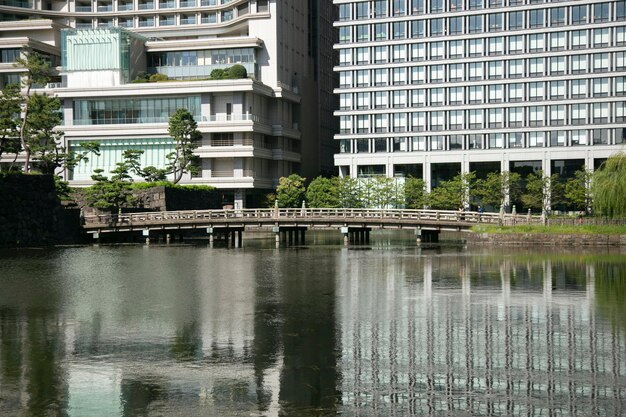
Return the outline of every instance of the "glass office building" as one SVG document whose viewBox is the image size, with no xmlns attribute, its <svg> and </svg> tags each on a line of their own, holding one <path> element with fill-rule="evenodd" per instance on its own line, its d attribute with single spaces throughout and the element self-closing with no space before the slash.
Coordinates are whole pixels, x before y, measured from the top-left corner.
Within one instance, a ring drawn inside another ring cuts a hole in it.
<svg viewBox="0 0 626 417">
<path fill-rule="evenodd" d="M 608 156 L 624 148 L 626 120 L 626 1 L 603 2 L 516 0 L 391 0 L 353 1 L 334 0 L 339 9 L 339 19 L 334 23 L 339 32 L 337 73 L 341 82 L 336 92 L 339 98 L 340 133 L 334 137 L 340 142 L 340 152 L 334 158 L 341 175 L 363 176 L 372 175 L 402 176 L 409 171 L 425 179 L 429 187 L 438 181 L 460 172 L 496 170 L 500 171 L 521 170 L 525 167 L 566 175 L 559 167 L 575 165 L 592 169 Z"/>
</svg>

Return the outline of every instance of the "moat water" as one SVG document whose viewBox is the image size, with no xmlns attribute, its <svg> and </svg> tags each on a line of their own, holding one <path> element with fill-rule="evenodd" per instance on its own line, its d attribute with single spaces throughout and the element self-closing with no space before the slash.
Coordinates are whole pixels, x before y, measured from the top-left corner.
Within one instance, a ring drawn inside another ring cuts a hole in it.
<svg viewBox="0 0 626 417">
<path fill-rule="evenodd" d="M 272 241 L 245 241 L 243 249 L 209 248 L 205 245 L 98 246 L 0 251 L 0 416 L 332 416 L 514 415 L 535 416 L 578 415 L 626 416 L 626 258 L 624 251 L 558 251 L 462 247 L 416 248 L 413 239 L 390 240 L 389 236 L 373 234 L 371 245 L 343 247 L 339 239 L 311 235 L 308 246 L 274 249 Z"/>
</svg>

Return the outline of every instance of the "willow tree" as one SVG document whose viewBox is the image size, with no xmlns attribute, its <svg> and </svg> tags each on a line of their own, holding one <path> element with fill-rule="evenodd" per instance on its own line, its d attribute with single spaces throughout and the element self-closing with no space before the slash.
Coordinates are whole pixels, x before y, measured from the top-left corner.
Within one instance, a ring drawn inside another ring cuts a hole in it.
<svg viewBox="0 0 626 417">
<path fill-rule="evenodd" d="M 607 159 L 594 174 L 592 190 L 593 190 L 593 206 L 596 211 L 610 218 L 619 217 L 626 217 L 626 153 L 620 152 Z"/>
</svg>

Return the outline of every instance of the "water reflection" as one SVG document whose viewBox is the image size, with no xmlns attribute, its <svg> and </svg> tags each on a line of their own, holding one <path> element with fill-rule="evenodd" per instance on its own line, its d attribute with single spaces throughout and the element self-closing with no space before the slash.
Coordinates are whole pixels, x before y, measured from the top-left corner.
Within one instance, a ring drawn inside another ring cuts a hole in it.
<svg viewBox="0 0 626 417">
<path fill-rule="evenodd" d="M 567 256 L 519 252 L 494 254 L 450 250 L 428 251 L 393 245 L 382 248 L 353 250 L 334 246 L 287 249 L 210 250 L 205 247 L 110 247 L 0 252 L 0 415 L 135 416 L 168 415 L 273 416 L 378 415 L 623 415 L 626 401 L 626 260 L 616 256 Z"/>
</svg>

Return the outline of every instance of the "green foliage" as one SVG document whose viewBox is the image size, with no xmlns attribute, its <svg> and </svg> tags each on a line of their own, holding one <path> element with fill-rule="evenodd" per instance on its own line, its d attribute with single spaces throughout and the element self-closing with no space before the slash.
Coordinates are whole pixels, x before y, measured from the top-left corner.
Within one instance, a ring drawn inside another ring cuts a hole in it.
<svg viewBox="0 0 626 417">
<path fill-rule="evenodd" d="M 593 193 L 594 199 L 593 206 L 595 210 L 605 216 L 612 217 L 626 217 L 626 153 L 620 152 L 608 158 L 594 174 L 593 179 Z"/>
<path fill-rule="evenodd" d="M 404 185 L 404 189 L 405 207 L 411 209 L 422 209 L 426 205 L 427 199 L 427 195 L 426 190 L 425 183 L 422 179 L 413 177 L 406 177 Z"/>
<path fill-rule="evenodd" d="M 519 224 L 521 225 L 509 226 L 481 225 L 472 227 L 472 231 L 476 233 L 509 234 L 523 234 L 527 233 L 548 234 L 591 234 L 614 235 L 621 235 L 626 234 L 626 226 L 610 225 L 546 225 L 533 225 Z"/>
<path fill-rule="evenodd" d="M 247 78 L 247 72 L 246 68 L 242 65 L 238 64 L 236 64 L 226 70 L 226 78 L 231 79 L 240 79 Z"/>
<path fill-rule="evenodd" d="M 461 207 L 466 208 L 468 205 L 470 194 L 475 177 L 474 172 L 463 174 L 459 174 L 450 180 L 444 181 L 438 186 L 432 190 L 428 197 L 428 205 L 434 209 L 449 210 L 456 210 Z"/>
<path fill-rule="evenodd" d="M 137 204 L 137 200 L 133 193 L 133 187 L 131 173 L 140 170 L 139 159 L 143 151 L 133 150 L 126 150 L 123 155 L 124 160 L 116 164 L 116 168 L 110 172 L 112 175 L 110 179 L 102 174 L 103 169 L 96 169 L 91 177 L 95 181 L 94 185 L 86 189 L 85 194 L 86 201 L 89 206 L 102 209 L 107 209 L 111 208 L 121 210 L 122 207 L 132 207 Z"/>
<path fill-rule="evenodd" d="M 301 206 L 306 197 L 306 192 L 304 184 L 306 179 L 296 174 L 292 174 L 288 177 L 281 177 L 279 180 L 279 184 L 276 190 L 276 200 L 278 203 L 279 207 L 290 208 L 296 208 Z"/>
<path fill-rule="evenodd" d="M 362 203 L 365 207 L 376 208 L 394 208 L 402 205 L 404 201 L 403 190 L 399 189 L 396 179 L 383 176 L 378 176 L 376 177 L 361 179 L 361 199 Z"/>
<path fill-rule="evenodd" d="M 306 200 L 309 206 L 309 207 L 320 208 L 335 208 L 340 207 L 338 182 L 338 178 L 325 178 L 320 176 L 314 179 L 308 186 L 306 192 Z"/>
<path fill-rule="evenodd" d="M 247 78 L 248 74 L 246 68 L 242 65 L 236 64 L 231 67 L 226 68 L 222 69 L 218 68 L 211 71 L 210 78 L 212 80 L 235 79 L 240 79 Z"/>
<path fill-rule="evenodd" d="M 339 206 L 345 208 L 361 208 L 365 206 L 361 197 L 361 184 L 359 179 L 350 177 L 342 177 L 338 179 L 338 190 Z"/>
<path fill-rule="evenodd" d="M 569 204 L 577 210 L 588 211 L 591 207 L 592 202 L 591 185 L 592 187 L 593 172 L 582 169 L 575 172 L 575 176 L 566 181 L 564 191 L 564 196 L 567 204 Z"/>
<path fill-rule="evenodd" d="M 72 201 L 72 195 L 73 191 L 69 185 L 68 181 L 63 181 L 61 177 L 55 175 L 53 176 L 55 189 L 58 197 L 61 201 Z"/>
<path fill-rule="evenodd" d="M 214 191 L 215 187 L 210 186 L 206 185 L 185 185 L 173 184 L 167 181 L 157 181 L 153 182 L 139 182 L 130 184 L 133 190 L 141 190 L 153 188 L 158 187 L 163 187 L 187 191 Z"/>
<path fill-rule="evenodd" d="M 493 172 L 489 173 L 485 179 L 480 179 L 476 180 L 472 191 L 472 195 L 476 202 L 483 207 L 488 206 L 498 209 L 504 205 L 507 193 L 511 202 L 519 198 L 521 191 L 521 178 L 520 174 L 506 171 L 501 173 Z"/>
<path fill-rule="evenodd" d="M 19 119 L 22 99 L 20 91 L 19 85 L 15 84 L 9 84 L 3 88 L 0 98 L 0 157 L 5 153 L 17 155 L 20 151 L 19 128 L 20 124 Z"/>
<path fill-rule="evenodd" d="M 138 73 L 137 73 L 136 77 L 133 81 L 132 79 L 132 83 L 145 83 L 149 82 L 149 75 L 147 72 L 143 71 L 142 71 Z"/>
<path fill-rule="evenodd" d="M 158 82 L 165 81 L 169 80 L 169 77 L 165 74 L 160 73 L 156 73 L 149 76 L 149 82 Z"/>
<path fill-rule="evenodd" d="M 175 142 L 174 147 L 174 151 L 167 155 L 168 163 L 165 172 L 173 174 L 173 183 L 176 184 L 180 181 L 185 173 L 196 173 L 199 168 L 199 157 L 193 153 L 198 146 L 198 142 L 202 139 L 202 135 L 197 128 L 197 124 L 192 114 L 186 109 L 177 109 L 170 118 L 169 123 L 168 132 Z"/>
<path fill-rule="evenodd" d="M 526 186 L 521 198 L 524 205 L 537 211 L 549 211 L 551 204 L 558 204 L 564 201 L 563 199 L 564 185 L 556 173 L 549 177 L 544 175 L 543 171 L 539 170 L 538 172 L 529 174 L 526 180 Z"/>
<path fill-rule="evenodd" d="M 141 175 L 147 183 L 152 183 L 166 181 L 167 171 L 166 169 L 157 168 L 153 166 L 148 166 L 141 171 Z"/>
</svg>

